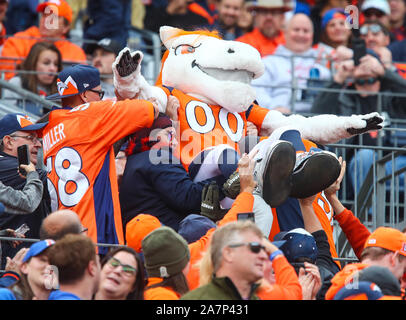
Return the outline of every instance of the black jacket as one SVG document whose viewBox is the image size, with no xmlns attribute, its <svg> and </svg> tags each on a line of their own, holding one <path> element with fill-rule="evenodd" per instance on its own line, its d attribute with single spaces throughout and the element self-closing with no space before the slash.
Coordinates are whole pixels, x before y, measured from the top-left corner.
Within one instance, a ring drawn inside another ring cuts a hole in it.
<svg viewBox="0 0 406 320">
<path fill-rule="evenodd" d="M 154 149 L 131 155 L 128 157 L 119 191 L 120 195 L 120 203 L 124 230 L 127 223 L 137 215 L 143 213 L 155 216 L 165 225 L 172 228 L 177 231 L 181 220 L 189 214 L 199 214 L 200 212 L 202 190 L 205 184 L 209 183 L 213 180 L 222 185 L 225 181 L 223 176 L 194 183 L 180 162 L 180 160 L 173 155 L 170 149 Z"/>
<path fill-rule="evenodd" d="M 330 248 L 327 236 L 324 230 L 320 230 L 312 233 L 317 245 L 318 251 L 317 259 L 315 264 L 318 266 L 322 282 L 322 286 L 316 296 L 316 300 L 325 300 L 325 295 L 327 291 L 331 285 L 331 280 L 334 276 L 340 269 L 333 259 L 331 255 Z"/>
<path fill-rule="evenodd" d="M 0 229 L 5 229 L 7 228 L 16 229 L 25 222 L 28 225 L 30 229 L 25 235 L 26 238 L 30 238 L 39 239 L 39 232 L 42 221 L 51 211 L 50 203 L 50 199 L 47 187 L 47 179 L 46 172 L 42 170 L 37 170 L 40 178 L 43 182 L 44 186 L 44 190 L 42 200 L 37 209 L 33 213 L 21 215 L 2 213 L 0 216 Z M 16 157 L 0 152 L 0 180 L 6 185 L 18 190 L 22 190 L 26 182 L 26 180 L 20 177 L 17 171 L 18 165 L 18 161 Z M 23 247 L 28 247 L 33 243 L 24 242 L 16 248 L 14 248 L 7 242 L 5 242 L 3 248 L 2 266 L 4 267 L 4 263 L 7 256 L 13 257 L 17 251 Z"/>
<path fill-rule="evenodd" d="M 323 114 L 333 114 L 341 116 L 350 116 L 354 114 L 364 114 L 378 111 L 377 108 L 377 97 L 361 98 L 359 94 L 355 94 L 346 92 L 325 92 L 319 93 L 314 102 L 311 111 L 312 113 Z M 380 78 L 381 84 L 380 92 L 386 93 L 382 97 L 382 111 L 387 119 L 404 119 L 406 116 L 406 97 L 394 96 L 397 94 L 406 94 L 406 80 L 396 73 L 392 71 L 386 70 L 384 75 Z M 376 139 L 369 139 L 367 135 L 362 135 L 362 145 L 376 145 Z M 395 140 L 395 136 L 391 136 L 388 130 L 384 142 L 387 146 L 392 145 Z M 333 82 L 326 88 L 333 89 L 342 89 L 343 85 Z M 355 136 L 348 141 L 348 143 L 357 144 L 360 142 L 361 136 Z M 397 132 L 396 140 L 401 146 L 403 138 L 403 132 Z M 345 89 L 356 89 L 352 85 Z M 392 123 L 390 127 L 395 127 Z"/>
</svg>

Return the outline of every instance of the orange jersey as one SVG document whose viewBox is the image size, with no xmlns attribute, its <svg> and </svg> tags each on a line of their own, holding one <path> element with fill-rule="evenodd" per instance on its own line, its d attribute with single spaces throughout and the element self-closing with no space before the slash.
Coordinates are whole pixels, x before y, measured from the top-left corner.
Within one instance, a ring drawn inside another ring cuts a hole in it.
<svg viewBox="0 0 406 320">
<path fill-rule="evenodd" d="M 270 39 L 266 37 L 255 27 L 252 31 L 247 33 L 236 39 L 238 41 L 246 43 L 252 46 L 257 49 L 262 57 L 269 55 L 274 53 L 276 49 L 279 44 L 285 44 L 284 34 L 281 32 L 275 37 Z"/>
<path fill-rule="evenodd" d="M 334 215 L 333 210 L 330 204 L 326 198 L 323 191 L 317 194 L 317 195 L 313 203 L 313 209 L 321 224 L 323 229 L 327 236 L 330 248 L 331 256 L 332 254 L 333 259 L 338 257 L 334 240 L 333 235 L 333 217 Z M 308 140 L 302 139 L 307 151 L 309 151 L 311 147 L 317 148 L 316 144 Z M 341 262 L 335 261 L 337 265 L 341 268 Z"/>
<path fill-rule="evenodd" d="M 262 108 L 257 105 L 252 105 L 247 112 L 230 112 L 218 105 L 210 105 L 184 93 L 176 89 L 164 86 L 160 86 L 168 96 L 172 95 L 178 98 L 180 105 L 178 112 L 178 120 L 180 124 L 178 141 L 180 150 L 179 154 L 183 165 L 187 168 L 194 158 L 202 151 L 221 144 L 226 144 L 239 152 L 238 142 L 246 135 L 246 124 L 247 120 L 252 122 L 260 129 L 263 120 L 266 114 L 269 110 Z"/>
<path fill-rule="evenodd" d="M 84 104 L 73 108 L 66 108 L 52 111 L 49 116 L 49 124 L 42 130 L 44 157 L 48 173 L 48 187 L 51 198 L 52 209 L 70 209 L 77 213 L 83 225 L 88 228 L 88 234 L 95 243 L 117 243 L 124 244 L 121 215 L 115 166 L 113 144 L 120 139 L 144 127 L 150 127 L 154 118 L 154 110 L 151 103 L 143 100 L 127 100 L 116 102 L 106 100 Z"/>
<path fill-rule="evenodd" d="M 333 212 L 332 208 L 330 204 L 325 197 L 323 192 L 317 193 L 317 195 L 313 203 L 313 209 L 321 225 L 327 236 L 329 244 L 331 254 L 333 259 L 338 257 L 334 240 L 333 235 Z M 272 208 L 273 222 L 271 229 L 270 234 L 268 238 L 273 241 L 275 235 L 281 232 L 278 219 L 278 208 Z M 291 226 L 289 229 L 283 230 L 286 231 L 295 228 L 300 227 L 304 228 L 303 221 L 292 215 L 292 220 L 289 222 Z M 317 145 L 309 140 L 302 139 L 303 144 L 304 144 L 307 151 L 309 151 L 311 147 L 317 147 Z M 334 261 L 339 267 L 341 270 L 341 265 L 339 261 Z M 287 212 L 282 211 L 279 207 L 280 214 L 282 215 Z M 291 210 L 294 206 L 287 209 Z M 290 198 L 286 201 L 292 201 Z"/>
<path fill-rule="evenodd" d="M 44 40 L 40 33 L 38 27 L 34 26 L 17 33 L 5 41 L 1 54 L 2 58 L 0 65 L 0 69 L 5 70 L 15 70 L 15 66 L 20 63 L 27 57 L 32 46 L 36 43 Z M 75 44 L 65 39 L 54 41 L 54 44 L 61 53 L 62 59 L 64 61 L 82 63 L 86 63 L 86 56 L 82 48 Z M 4 74 L 7 81 L 14 76 L 14 72 L 8 72 Z M 13 58 L 18 60 L 8 60 L 5 58 Z"/>
</svg>

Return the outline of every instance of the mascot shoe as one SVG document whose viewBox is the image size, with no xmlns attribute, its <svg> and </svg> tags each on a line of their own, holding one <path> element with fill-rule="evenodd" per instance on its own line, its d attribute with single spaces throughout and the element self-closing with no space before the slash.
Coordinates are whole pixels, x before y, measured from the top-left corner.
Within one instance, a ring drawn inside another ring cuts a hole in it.
<svg viewBox="0 0 406 320">
<path fill-rule="evenodd" d="M 292 185 L 292 172 L 294 168 L 296 159 L 296 152 L 293 146 L 290 142 L 278 140 L 273 143 L 270 148 L 267 149 L 262 158 L 259 158 L 254 171 L 254 177 L 257 182 L 256 192 L 261 195 L 267 204 L 272 207 L 276 207 L 284 203 L 291 191 Z"/>
<path fill-rule="evenodd" d="M 337 180 L 341 170 L 341 166 L 335 154 L 327 151 L 311 148 L 309 152 L 305 152 L 297 155 L 296 165 L 292 175 L 292 180 L 293 186 L 289 197 L 300 198 L 306 198 L 316 194 L 324 190 Z"/>
</svg>

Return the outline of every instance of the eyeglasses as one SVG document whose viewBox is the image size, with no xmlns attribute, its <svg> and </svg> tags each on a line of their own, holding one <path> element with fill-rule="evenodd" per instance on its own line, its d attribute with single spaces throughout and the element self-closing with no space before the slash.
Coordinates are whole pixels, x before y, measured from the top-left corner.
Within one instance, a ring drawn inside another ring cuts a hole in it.
<svg viewBox="0 0 406 320">
<path fill-rule="evenodd" d="M 248 246 L 252 253 L 258 254 L 261 250 L 263 250 L 265 251 L 265 247 L 261 244 L 257 242 L 250 242 L 246 243 L 242 243 L 232 244 L 227 247 L 234 248 L 244 246 Z"/>
<path fill-rule="evenodd" d="M 110 266 L 114 269 L 117 267 L 121 266 L 122 268 L 122 269 L 127 276 L 131 276 L 136 274 L 137 270 L 137 269 L 129 265 L 122 264 L 119 260 L 113 257 L 109 259 L 107 263 Z"/>
<path fill-rule="evenodd" d="M 90 91 L 98 94 L 100 98 L 100 100 L 102 100 L 104 96 L 105 92 L 106 91 L 100 90 L 96 90 L 90 89 L 87 91 Z"/>
<path fill-rule="evenodd" d="M 377 24 L 372 24 L 370 25 L 365 25 L 360 28 L 360 34 L 365 36 L 366 35 L 368 34 L 368 31 L 370 31 L 374 34 L 376 34 L 382 31 L 383 31 L 381 26 Z"/>
<path fill-rule="evenodd" d="M 22 136 L 18 135 L 10 135 L 10 137 L 13 137 L 26 139 L 34 143 L 36 142 L 40 142 L 41 144 L 42 140 L 37 137 L 33 135 Z"/>
<path fill-rule="evenodd" d="M 378 80 L 378 78 L 377 78 L 369 77 L 371 78 L 363 79 L 357 79 L 355 80 L 355 84 L 362 86 L 366 84 L 371 85 L 377 82 Z"/>
</svg>

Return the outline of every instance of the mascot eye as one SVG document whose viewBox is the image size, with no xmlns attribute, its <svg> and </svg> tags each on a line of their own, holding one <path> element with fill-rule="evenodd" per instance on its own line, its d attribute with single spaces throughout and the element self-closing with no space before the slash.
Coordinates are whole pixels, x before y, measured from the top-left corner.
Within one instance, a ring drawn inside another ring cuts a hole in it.
<svg viewBox="0 0 406 320">
<path fill-rule="evenodd" d="M 181 54 L 185 54 L 194 53 L 197 47 L 194 47 L 190 45 L 184 44 L 180 44 L 182 45 L 178 45 L 175 49 L 175 55 Z"/>
</svg>

